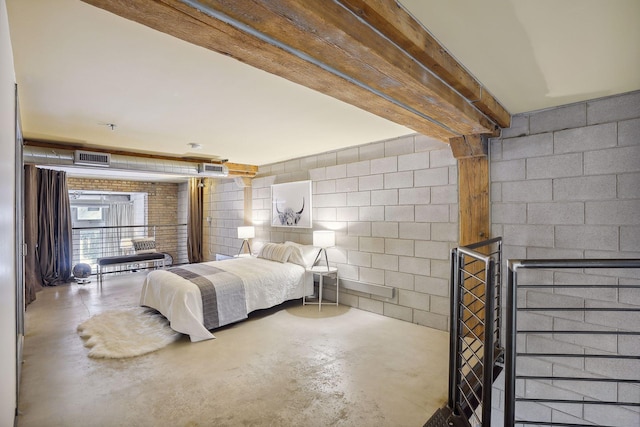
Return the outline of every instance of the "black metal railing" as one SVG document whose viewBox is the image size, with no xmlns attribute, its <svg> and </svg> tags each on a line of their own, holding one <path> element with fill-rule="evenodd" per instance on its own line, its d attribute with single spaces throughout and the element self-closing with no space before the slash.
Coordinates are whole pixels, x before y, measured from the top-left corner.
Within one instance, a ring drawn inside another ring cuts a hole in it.
<svg viewBox="0 0 640 427">
<path fill-rule="evenodd" d="M 155 242 L 155 250 L 170 255 L 172 264 L 181 264 L 188 263 L 187 246 L 187 231 L 186 224 L 178 224 L 174 225 L 115 226 L 91 227 L 72 227 L 73 249 L 73 265 L 80 263 L 90 264 L 94 275 L 97 269 L 97 259 L 102 257 L 134 254 L 132 240 L 136 238 L 152 238 Z"/>
<path fill-rule="evenodd" d="M 564 260 L 508 260 L 509 269 L 506 308 L 505 401 L 504 425 L 583 426 L 593 425 L 619 427 L 640 424 L 640 306 L 632 302 L 640 300 L 640 286 L 637 279 L 640 275 L 640 259 L 568 259 Z M 625 303 L 621 302 L 623 290 L 625 294 Z"/>
<path fill-rule="evenodd" d="M 452 249 L 451 261 L 452 282 L 449 387 L 449 407 L 455 416 L 460 416 L 474 425 L 490 426 L 493 381 L 500 371 L 497 362 L 502 355 L 501 332 L 501 281 L 502 239 L 498 237 L 471 245 Z"/>
</svg>

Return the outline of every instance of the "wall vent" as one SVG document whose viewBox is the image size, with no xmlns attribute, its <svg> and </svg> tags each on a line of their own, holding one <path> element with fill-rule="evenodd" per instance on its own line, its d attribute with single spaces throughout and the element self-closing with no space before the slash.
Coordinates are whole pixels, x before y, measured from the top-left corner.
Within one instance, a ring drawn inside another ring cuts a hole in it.
<svg viewBox="0 0 640 427">
<path fill-rule="evenodd" d="M 74 153 L 74 164 L 78 165 L 93 166 L 109 167 L 111 162 L 111 155 L 108 153 L 92 152 L 88 151 L 76 150 Z"/>
<path fill-rule="evenodd" d="M 199 174 L 210 176 L 228 176 L 228 168 L 224 165 L 218 164 L 202 163 L 198 165 L 198 170 Z"/>
</svg>

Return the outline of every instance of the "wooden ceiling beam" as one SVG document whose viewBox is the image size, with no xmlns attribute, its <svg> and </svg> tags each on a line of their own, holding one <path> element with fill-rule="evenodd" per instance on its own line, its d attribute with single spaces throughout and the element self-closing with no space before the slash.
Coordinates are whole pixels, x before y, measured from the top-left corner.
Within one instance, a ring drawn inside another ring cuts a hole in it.
<svg viewBox="0 0 640 427">
<path fill-rule="evenodd" d="M 258 166 L 244 164 L 240 164 L 231 162 L 227 162 L 223 164 L 228 168 L 229 172 L 229 176 L 249 178 L 255 177 L 259 170 Z"/>
<path fill-rule="evenodd" d="M 510 126 L 511 115 L 488 90 L 481 85 L 429 32 L 421 23 L 416 20 L 395 0 L 335 0 L 352 11 L 408 53 L 417 61 L 430 70 L 458 92 L 501 127 L 506 128 Z"/>
<path fill-rule="evenodd" d="M 456 134 L 399 105 L 373 94 L 365 88 L 350 84 L 343 78 L 292 54 L 285 50 L 226 23 L 202 13 L 178 0 L 81 0 L 120 16 L 197 45 L 233 58 L 247 64 L 336 98 L 364 110 L 445 142 Z"/>
<path fill-rule="evenodd" d="M 240 2 L 224 0 L 82 0 L 88 3 L 202 47 L 230 56 L 245 63 L 313 89 L 429 136 L 448 142 L 449 138 L 470 134 L 496 134 L 500 125 L 487 114 L 495 105 L 485 96 L 487 107 L 482 111 L 475 98 L 471 103 L 454 84 L 436 75 L 438 67 L 429 68 L 419 59 L 414 58 L 409 47 L 402 47 L 352 10 L 353 5 L 346 0 L 257 0 Z M 391 22 L 395 16 L 386 11 L 385 20 Z M 371 4 L 385 2 L 369 0 Z"/>
</svg>

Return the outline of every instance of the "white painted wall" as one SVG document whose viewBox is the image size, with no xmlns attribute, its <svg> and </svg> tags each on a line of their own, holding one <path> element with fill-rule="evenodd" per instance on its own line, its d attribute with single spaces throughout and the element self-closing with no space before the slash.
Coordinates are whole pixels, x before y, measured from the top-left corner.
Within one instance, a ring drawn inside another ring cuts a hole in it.
<svg viewBox="0 0 640 427">
<path fill-rule="evenodd" d="M 16 404 L 16 325 L 15 258 L 14 252 L 15 230 L 14 218 L 15 174 L 14 156 L 15 146 L 15 110 L 14 105 L 15 77 L 6 6 L 5 0 L 0 1 L 0 150 L 8 155 L 0 156 L 0 193 L 0 233 L 3 237 L 0 241 L 0 426 L 13 426 Z"/>
</svg>

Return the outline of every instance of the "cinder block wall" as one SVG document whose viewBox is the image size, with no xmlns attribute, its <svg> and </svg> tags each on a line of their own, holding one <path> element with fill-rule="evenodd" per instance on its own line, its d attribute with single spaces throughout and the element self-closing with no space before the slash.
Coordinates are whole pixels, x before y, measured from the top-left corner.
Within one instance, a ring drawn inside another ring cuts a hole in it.
<svg viewBox="0 0 640 427">
<path fill-rule="evenodd" d="M 504 236 L 504 258 L 640 258 L 640 91 L 514 116 L 511 128 L 503 130 L 502 137 L 492 140 L 490 147 L 491 169 L 492 229 L 493 236 Z M 640 425 L 639 408 L 623 408 L 592 405 L 557 405 L 551 408 L 540 404 L 519 404 L 516 408 L 518 414 L 547 421 L 623 426 Z M 568 289 L 553 293 L 527 292 L 522 295 L 521 303 L 577 307 L 611 306 L 640 307 L 640 291 L 630 289 L 594 291 L 581 291 Z M 535 393 L 572 399 L 627 400 L 640 402 L 639 386 L 577 383 L 553 384 L 528 380 L 517 385 L 521 396 Z M 564 351 L 571 353 L 609 352 L 640 356 L 640 341 L 637 337 L 572 337 L 556 335 L 552 337 L 532 337 L 518 345 L 535 345 L 553 352 Z M 580 314 L 562 313 L 521 316 L 522 325 L 546 325 L 551 328 L 564 329 L 568 326 L 593 330 L 616 328 L 640 331 L 640 316 L 636 313 L 612 316 L 605 313 Z M 561 373 L 574 374 L 583 370 L 586 375 L 624 375 L 640 379 L 638 362 L 613 364 L 593 359 L 577 364 L 547 359 L 523 361 L 519 366 L 529 374 Z M 541 272 L 528 277 L 538 282 L 567 283 L 640 284 L 640 271 L 599 272 L 570 276 L 564 272 Z M 503 388 L 500 384 L 496 390 L 494 421 L 496 425 L 502 425 Z"/>
<path fill-rule="evenodd" d="M 232 179 L 207 179 L 205 190 L 203 233 L 204 254 L 207 260 L 215 260 L 215 254 L 234 255 L 238 253 L 242 242 L 237 236 L 237 227 L 244 225 L 244 189 L 239 187 Z"/>
<path fill-rule="evenodd" d="M 289 240 L 305 244 L 312 244 L 312 230 L 271 227 L 271 184 L 311 180 L 313 189 L 313 229 L 336 229 L 336 247 L 329 250 L 330 263 L 338 267 L 342 278 L 397 288 L 394 299 L 379 298 L 370 294 L 341 290 L 340 303 L 407 321 L 444 330 L 448 329 L 449 307 L 449 251 L 458 242 L 457 166 L 449 146 L 422 136 L 412 136 L 380 142 L 259 167 L 260 173 L 252 182 L 252 201 L 253 219 L 257 234 L 252 245 L 255 251 L 265 242 L 281 242 Z M 212 252 L 235 254 L 241 243 L 236 237 L 236 227 L 242 224 L 243 191 L 231 181 L 221 181 L 213 189 L 210 214 L 212 218 Z M 336 295 L 332 289 L 327 289 L 326 296 L 331 299 Z"/>
</svg>

